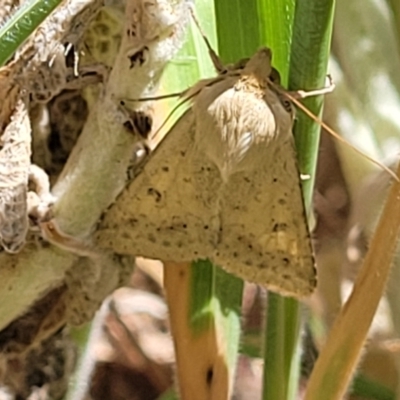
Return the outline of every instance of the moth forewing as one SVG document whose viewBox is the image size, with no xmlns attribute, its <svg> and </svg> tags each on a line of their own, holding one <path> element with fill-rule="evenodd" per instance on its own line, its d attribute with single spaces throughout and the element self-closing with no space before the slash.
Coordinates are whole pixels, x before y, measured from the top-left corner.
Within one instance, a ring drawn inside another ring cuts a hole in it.
<svg viewBox="0 0 400 400">
<path fill-rule="evenodd" d="M 301 297 L 311 294 L 316 282 L 314 263 L 302 198 L 299 175 L 291 132 L 293 114 L 284 107 L 278 94 L 269 88 L 268 81 L 271 72 L 271 52 L 267 49 L 262 49 L 249 60 L 242 72 L 222 75 L 202 86 L 194 100 L 193 110 L 186 113 L 159 146 L 140 174 L 120 197 L 108 213 L 98 233 L 99 244 L 112 247 L 115 251 L 178 262 L 206 258 L 244 279 L 266 286 L 283 294 Z"/>
<path fill-rule="evenodd" d="M 246 280 L 258 283 L 283 294 L 301 297 L 309 295 L 316 286 L 316 273 L 310 238 L 304 208 L 292 137 L 280 135 L 274 142 L 268 144 L 264 163 L 251 170 L 242 171 L 232 176 L 224 188 L 221 204 L 222 229 L 216 253 L 215 262 L 231 272 Z"/>
<path fill-rule="evenodd" d="M 217 216 L 217 199 L 212 198 L 218 190 L 219 174 L 215 166 L 196 150 L 194 139 L 193 113 L 188 111 L 156 149 L 142 171 L 123 193 L 108 213 L 98 232 L 100 244 L 113 247 L 119 253 L 128 253 L 170 261 L 189 261 L 199 258 L 205 258 L 212 254 L 218 236 L 218 228 L 213 221 Z M 117 230 L 113 221 L 118 221 Z"/>
</svg>

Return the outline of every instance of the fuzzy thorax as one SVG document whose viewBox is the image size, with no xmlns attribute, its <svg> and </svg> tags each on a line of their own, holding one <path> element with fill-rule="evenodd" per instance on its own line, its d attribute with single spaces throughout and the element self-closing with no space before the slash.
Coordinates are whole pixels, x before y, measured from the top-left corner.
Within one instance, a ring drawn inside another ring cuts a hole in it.
<svg viewBox="0 0 400 400">
<path fill-rule="evenodd" d="M 260 163 L 265 156 L 266 146 L 273 146 L 274 139 L 279 135 L 290 132 L 292 117 L 283 106 L 277 94 L 268 88 L 267 81 L 271 72 L 271 55 L 269 50 L 263 48 L 248 61 L 240 76 L 232 76 L 209 87 L 204 88 L 195 100 L 194 109 L 197 116 L 196 143 L 209 159 L 219 168 L 222 177 L 226 182 L 231 175 L 239 171 L 250 170 Z"/>
</svg>

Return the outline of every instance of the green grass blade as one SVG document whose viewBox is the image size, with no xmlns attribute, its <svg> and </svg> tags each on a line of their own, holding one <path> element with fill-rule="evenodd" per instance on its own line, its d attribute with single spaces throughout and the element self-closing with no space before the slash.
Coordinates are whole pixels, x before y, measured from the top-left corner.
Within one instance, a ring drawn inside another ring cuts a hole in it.
<svg viewBox="0 0 400 400">
<path fill-rule="evenodd" d="M 333 23 L 334 5 L 334 0 L 311 0 L 305 1 L 299 0 L 296 4 L 294 15 L 290 55 L 289 89 L 298 89 L 309 90 L 324 87 L 329 57 Z M 314 184 L 319 142 L 320 126 L 302 113 L 298 111 L 298 117 L 294 130 L 300 172 L 312 177 L 303 183 L 303 194 L 307 213 L 310 214 L 311 203 Z M 299 374 L 298 366 L 294 365 L 300 356 L 299 352 L 295 353 L 296 342 L 288 336 L 287 343 L 287 348 L 293 348 L 293 362 L 290 367 L 289 378 L 288 399 L 294 399 L 297 395 L 297 382 Z M 323 96 L 307 99 L 306 106 L 318 116 L 322 116 Z M 299 305 L 287 303 L 286 307 L 292 310 L 293 317 L 290 319 L 294 329 L 300 330 Z M 298 316 L 296 322 L 294 315 Z"/>
<path fill-rule="evenodd" d="M 335 0 L 301 0 L 296 3 L 290 62 L 289 88 L 293 90 L 301 89 L 306 90 L 324 87 L 325 84 L 332 32 L 333 19 Z M 300 173 L 310 175 L 310 179 L 303 182 L 303 192 L 307 211 L 310 208 L 315 177 L 316 163 L 318 152 L 320 126 L 300 111 L 297 112 L 297 122 L 294 130 L 299 161 Z M 304 99 L 304 103 L 316 116 L 321 116 L 323 107 L 323 96 Z"/>
<path fill-rule="evenodd" d="M 223 59 L 231 62 L 241 57 L 249 56 L 262 45 L 266 45 L 273 50 L 273 65 L 278 68 L 284 84 L 288 79 L 289 67 L 288 56 L 290 48 L 290 40 L 291 26 L 289 22 L 293 19 L 294 5 L 293 1 L 267 0 L 260 0 L 255 3 L 241 0 L 233 2 L 218 2 L 216 12 L 218 19 L 218 31 L 220 47 L 220 53 Z M 267 314 L 267 330 L 265 334 L 264 373 L 264 390 L 264 399 L 285 399 L 287 390 L 292 391 L 288 381 L 291 379 L 296 382 L 299 370 L 297 352 L 299 317 L 297 302 L 291 299 L 287 299 L 270 293 Z M 232 24 L 231 20 L 234 14 L 240 15 Z M 236 35 L 232 36 L 232 25 L 234 24 Z M 226 22 L 222 23 L 225 16 Z M 297 368 L 292 368 L 293 363 Z M 235 56 L 236 52 L 241 52 Z"/>
<path fill-rule="evenodd" d="M 257 23 L 258 17 L 257 3 L 253 1 L 233 0 L 221 0 L 215 2 L 215 7 L 217 24 L 218 48 L 220 56 L 224 63 L 231 63 L 252 55 L 257 50 L 260 45 L 260 34 L 259 27 Z"/>
<path fill-rule="evenodd" d="M 262 42 L 272 49 L 273 53 L 273 63 L 275 68 L 277 68 L 281 76 L 282 86 L 287 87 L 288 81 L 290 58 L 290 50 L 292 34 L 295 2 L 292 0 L 258 0 L 259 20 L 261 39 Z"/>
<path fill-rule="evenodd" d="M 240 327 L 240 315 L 242 298 L 243 282 L 239 279 L 227 273 L 220 268 L 215 266 L 210 262 L 205 260 L 201 260 L 193 263 L 192 269 L 192 291 L 190 319 L 193 330 L 199 333 L 214 323 L 220 329 L 224 337 L 223 341 L 226 353 L 227 366 L 233 377 L 236 364 L 236 360 L 239 349 Z"/>
<path fill-rule="evenodd" d="M 0 29 L 0 66 L 5 64 L 15 52 L 18 48 L 59 4 L 61 3 L 61 0 L 32 0 L 25 3 L 14 14 Z"/>
<path fill-rule="evenodd" d="M 282 399 L 286 399 L 289 384 L 288 379 L 289 378 L 287 364 L 292 358 L 291 349 L 286 346 L 285 336 L 286 332 L 290 335 L 296 334 L 297 330 L 290 331 L 286 329 L 287 322 L 285 309 L 286 303 L 284 298 L 276 294 L 269 293 L 268 298 L 266 319 L 267 317 L 267 325 L 265 334 L 264 353 L 263 395 L 263 400 Z"/>
<path fill-rule="evenodd" d="M 260 9 L 265 13 L 259 20 L 267 20 L 265 37 L 269 46 L 274 50 L 274 63 L 280 72 L 284 83 L 288 80 L 290 89 L 323 87 L 327 66 L 332 25 L 332 2 L 324 4 L 320 3 L 318 9 L 316 2 L 297 1 L 295 11 L 293 1 L 284 2 L 280 1 L 268 0 L 261 3 Z M 295 398 L 297 394 L 297 385 L 299 374 L 299 348 L 300 312 L 298 303 L 291 299 L 285 299 L 275 294 L 270 294 L 268 299 L 267 320 L 267 328 L 265 339 L 264 399 L 287 398 Z M 295 130 L 296 144 L 301 172 L 315 176 L 316 161 L 320 128 L 307 118 L 299 117 Z M 314 179 L 311 179 L 303 188 L 306 206 L 309 211 L 310 206 Z M 313 99 L 312 110 L 318 115 L 321 111 L 322 99 Z"/>
<path fill-rule="evenodd" d="M 355 396 L 365 399 L 376 400 L 396 400 L 396 395 L 392 390 L 376 381 L 372 380 L 361 374 L 360 374 L 355 377 L 350 389 L 350 393 Z"/>
<path fill-rule="evenodd" d="M 179 399 L 175 391 L 171 389 L 161 395 L 157 400 L 179 400 Z"/>
<path fill-rule="evenodd" d="M 78 358 L 75 370 L 69 381 L 68 390 L 64 397 L 64 400 L 78 400 L 82 399 L 86 392 L 85 391 L 89 389 L 91 382 L 92 374 L 90 373 L 94 372 L 94 360 L 92 360 L 93 356 L 90 352 L 91 351 L 90 346 L 92 342 L 96 342 L 99 338 L 100 331 L 99 326 L 95 326 L 91 323 L 87 323 L 80 327 L 72 327 L 70 334 L 78 349 Z M 92 369 L 88 372 L 88 365 L 91 365 Z"/>
<path fill-rule="evenodd" d="M 224 385 L 223 389 L 217 393 L 222 400 L 231 391 L 235 373 L 236 361 L 239 348 L 240 326 L 240 312 L 242 296 L 243 282 L 208 262 L 204 260 L 195 262 L 187 268 L 180 266 L 188 274 L 188 278 L 180 280 L 172 275 L 171 269 L 167 270 L 167 296 L 170 307 L 175 308 L 172 316 L 181 315 L 187 311 L 186 320 L 183 322 L 175 318 L 176 323 L 172 330 L 175 335 L 175 342 L 184 336 L 185 343 L 176 343 L 178 358 L 186 370 L 182 371 L 178 365 L 178 373 L 180 384 L 180 392 L 184 399 L 191 392 L 191 398 L 198 398 L 203 391 L 212 396 L 216 395 L 216 385 Z M 169 65 L 164 78 L 163 90 L 167 93 L 185 89 L 196 82 L 200 78 L 215 76 L 215 71 L 203 40 L 193 23 L 189 35 L 190 40 L 174 62 Z M 196 4 L 196 13 L 202 28 L 214 47 L 218 52 L 213 0 L 198 0 Z M 209 365 L 210 369 L 210 382 L 209 389 L 205 388 L 203 376 Z M 188 343 L 190 343 L 190 360 L 186 360 L 184 352 Z M 176 300 L 171 292 L 173 285 L 175 290 L 180 290 L 181 296 Z M 197 387 L 196 394 L 188 387 Z M 169 268 L 180 268 L 169 264 Z M 196 358 L 197 362 L 193 363 L 192 357 Z M 187 302 L 186 306 L 178 303 Z M 179 287 L 175 286 L 178 281 Z"/>
<path fill-rule="evenodd" d="M 297 385 L 299 374 L 299 341 L 300 323 L 299 306 L 296 300 L 282 297 L 273 293 L 269 293 L 266 312 L 266 330 L 264 338 L 264 374 L 263 399 L 267 400 L 280 398 L 285 399 L 292 398 L 293 394 L 297 394 Z M 292 23 L 294 16 L 294 2 L 290 0 L 283 1 L 277 0 L 259 0 L 259 18 L 263 40 L 273 51 L 273 63 L 280 73 L 283 85 L 287 86 L 289 75 L 289 65 L 292 28 Z"/>
<path fill-rule="evenodd" d="M 217 30 L 219 47 L 219 53 L 224 62 L 232 62 L 244 57 L 250 56 L 258 48 L 262 45 L 268 45 L 274 51 L 274 64 L 279 70 L 283 78 L 283 82 L 288 81 L 289 73 L 290 34 L 292 30 L 287 25 L 287 21 L 293 20 L 294 2 L 289 0 L 284 5 L 277 1 L 265 1 L 251 2 L 235 0 L 236 1 L 220 1 L 216 3 Z M 272 392 L 263 398 L 271 399 L 280 398 L 279 388 L 285 388 L 285 399 L 287 393 L 296 393 L 298 374 L 298 355 L 299 309 L 298 304 L 294 300 L 281 298 L 275 295 L 270 295 L 270 302 L 271 308 L 268 314 L 268 326 L 272 327 L 268 341 L 268 346 L 265 354 L 266 366 L 266 374 L 269 378 L 270 385 L 266 385 Z M 281 19 L 277 18 L 272 12 L 280 14 Z M 226 275 L 227 283 L 231 277 Z M 290 384 L 290 380 L 295 382 L 294 386 Z M 223 283 L 228 288 L 229 284 Z M 235 34 L 232 33 L 234 27 Z"/>
</svg>

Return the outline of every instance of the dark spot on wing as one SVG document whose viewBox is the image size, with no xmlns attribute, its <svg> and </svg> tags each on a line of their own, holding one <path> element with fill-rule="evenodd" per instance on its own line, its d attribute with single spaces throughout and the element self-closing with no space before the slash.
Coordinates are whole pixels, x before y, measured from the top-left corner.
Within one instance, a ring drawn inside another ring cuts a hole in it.
<svg viewBox="0 0 400 400">
<path fill-rule="evenodd" d="M 273 232 L 281 231 L 285 231 L 287 228 L 287 224 L 285 223 L 275 223 L 273 227 Z"/>
<path fill-rule="evenodd" d="M 292 114 L 293 112 L 293 108 L 292 104 L 288 98 L 287 98 L 282 94 L 278 94 L 279 99 L 283 107 L 288 113 Z"/>
<path fill-rule="evenodd" d="M 147 192 L 147 194 L 153 197 L 154 197 L 156 203 L 159 203 L 161 201 L 162 197 L 161 193 L 160 192 L 153 188 L 149 188 Z"/>
<path fill-rule="evenodd" d="M 211 366 L 207 369 L 206 376 L 206 382 L 208 386 L 211 386 L 213 380 L 214 374 L 213 367 Z"/>
</svg>

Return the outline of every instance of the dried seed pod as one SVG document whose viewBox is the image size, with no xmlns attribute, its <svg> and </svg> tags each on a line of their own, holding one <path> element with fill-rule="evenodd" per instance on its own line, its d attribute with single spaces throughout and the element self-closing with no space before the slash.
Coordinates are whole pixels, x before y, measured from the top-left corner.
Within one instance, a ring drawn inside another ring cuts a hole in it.
<svg viewBox="0 0 400 400">
<path fill-rule="evenodd" d="M 11 121 L 7 126 L 1 138 L 2 146 L 0 153 L 0 242 L 6 251 L 12 253 L 18 252 L 24 244 L 28 228 L 27 191 L 29 172 L 31 148 L 31 129 L 30 122 L 26 105 L 22 100 L 19 100 L 12 116 Z"/>
</svg>

